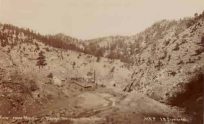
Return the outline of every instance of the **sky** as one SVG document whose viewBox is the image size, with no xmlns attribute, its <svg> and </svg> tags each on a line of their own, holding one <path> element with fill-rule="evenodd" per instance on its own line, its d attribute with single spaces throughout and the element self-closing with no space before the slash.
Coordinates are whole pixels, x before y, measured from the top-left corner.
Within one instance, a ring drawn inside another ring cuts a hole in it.
<svg viewBox="0 0 204 124">
<path fill-rule="evenodd" d="M 157 21 L 164 19 L 179 19 L 185 17 L 193 16 L 195 12 L 200 13 L 204 10 L 204 0 L 0 0 L 0 23 L 7 23 L 15 25 L 21 27 L 26 27 L 43 34 L 49 34 L 64 33 L 64 34 L 82 39 L 90 39 L 104 36 L 117 35 L 132 35 L 144 30 L 146 28 L 150 26 Z"/>
</svg>

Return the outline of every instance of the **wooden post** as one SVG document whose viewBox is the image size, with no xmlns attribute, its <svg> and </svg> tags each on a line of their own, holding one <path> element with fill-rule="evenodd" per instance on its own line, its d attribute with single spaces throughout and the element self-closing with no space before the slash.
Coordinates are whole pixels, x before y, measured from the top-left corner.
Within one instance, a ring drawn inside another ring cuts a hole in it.
<svg viewBox="0 0 204 124">
<path fill-rule="evenodd" d="M 94 83 L 96 83 L 96 77 L 95 68 L 94 71 Z"/>
</svg>

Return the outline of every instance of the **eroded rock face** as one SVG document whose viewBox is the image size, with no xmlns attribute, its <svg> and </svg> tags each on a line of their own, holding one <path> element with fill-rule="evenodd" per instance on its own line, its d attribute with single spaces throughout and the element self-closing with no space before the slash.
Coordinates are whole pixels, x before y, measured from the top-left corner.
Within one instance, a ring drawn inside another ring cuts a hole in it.
<svg viewBox="0 0 204 124">
<path fill-rule="evenodd" d="M 145 33 L 149 39 L 145 46 L 140 46 L 140 50 L 137 54 L 133 55 L 135 60 L 135 71 L 132 76 L 132 85 L 127 86 L 125 90 L 129 90 L 130 91 L 134 89 L 143 93 L 144 93 L 157 100 L 169 103 L 169 99 L 176 97 L 177 93 L 185 92 L 185 85 L 192 81 L 197 75 L 204 75 L 204 46 L 203 42 L 204 32 L 204 18 L 203 16 L 198 19 L 195 19 L 195 23 L 191 26 L 187 28 L 182 26 L 186 22 L 181 21 L 168 28 L 164 28 L 164 26 L 168 26 L 169 22 L 164 21 L 157 24 L 158 29 L 166 29 L 161 32 L 157 30 L 152 31 L 150 27 Z M 155 39 L 155 34 L 159 33 L 160 37 Z M 178 28 L 181 31 L 177 32 Z"/>
</svg>

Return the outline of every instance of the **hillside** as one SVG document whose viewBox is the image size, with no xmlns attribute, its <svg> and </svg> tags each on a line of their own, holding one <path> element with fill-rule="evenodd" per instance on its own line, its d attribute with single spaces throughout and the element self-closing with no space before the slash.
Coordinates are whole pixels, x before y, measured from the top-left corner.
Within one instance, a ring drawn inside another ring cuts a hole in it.
<svg viewBox="0 0 204 124">
<path fill-rule="evenodd" d="M 149 116 L 177 118 L 182 118 L 188 122 L 198 123 L 202 123 L 203 109 L 203 99 L 202 95 L 203 91 L 202 87 L 204 80 L 204 13 L 191 18 L 187 18 L 179 20 L 163 20 L 156 23 L 142 32 L 132 36 L 111 36 L 88 40 L 82 40 L 61 34 L 51 35 L 42 35 L 31 30 L 21 28 L 8 24 L 0 24 L 0 90 L 0 115 L 12 117 L 15 116 L 31 116 L 39 118 L 34 123 L 48 123 L 44 117 L 67 117 L 72 119 L 64 123 L 121 123 L 150 123 L 144 122 L 144 118 Z M 9 119 L 8 122 L 18 123 L 18 120 Z M 164 123 L 158 121 L 155 123 Z"/>
<path fill-rule="evenodd" d="M 204 72 L 204 40 L 203 42 L 204 34 L 204 13 L 200 15 L 190 19 L 178 21 L 164 21 L 157 23 L 151 27 L 140 34 L 140 36 L 143 36 L 143 42 L 139 44 L 138 52 L 132 56 L 134 59 L 134 72 L 132 76 L 132 81 L 123 89 L 126 91 L 130 91 L 135 90 L 147 95 L 152 98 L 158 101 L 173 105 L 176 105 L 184 107 L 191 113 L 195 113 L 202 118 L 203 108 L 203 94 Z"/>
</svg>

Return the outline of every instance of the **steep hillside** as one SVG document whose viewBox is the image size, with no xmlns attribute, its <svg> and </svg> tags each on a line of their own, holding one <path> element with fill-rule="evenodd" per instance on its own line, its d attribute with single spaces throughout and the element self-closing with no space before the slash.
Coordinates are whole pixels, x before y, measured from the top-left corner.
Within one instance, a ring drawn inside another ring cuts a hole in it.
<svg viewBox="0 0 204 124">
<path fill-rule="evenodd" d="M 202 74 L 203 70 L 204 62 L 204 46 L 203 42 L 204 32 L 204 13 L 198 17 L 186 20 L 176 21 L 162 21 L 154 25 L 140 34 L 140 37 L 143 37 L 143 42 L 139 44 L 138 48 L 138 52 L 133 55 L 134 59 L 135 70 L 132 76 L 133 83 L 129 90 L 136 88 L 136 90 L 140 90 L 142 92 L 153 96 L 158 100 L 165 100 L 174 95 L 173 93 L 176 92 L 179 88 L 183 89 L 182 86 L 188 83 L 197 75 Z M 187 25 L 190 21 L 194 22 L 189 28 Z"/>
<path fill-rule="evenodd" d="M 141 34 L 141 35 L 145 36 L 147 40 L 143 40 L 143 42 L 138 46 L 138 52 L 133 55 L 134 61 L 134 72 L 132 75 L 132 80 L 124 89 L 124 91 L 130 91 L 135 90 L 147 95 L 155 100 L 173 105 L 178 105 L 184 107 L 190 114 L 194 113 L 193 117 L 196 116 L 196 123 L 202 123 L 202 121 L 197 121 L 202 118 L 203 108 L 203 94 L 204 72 L 204 13 L 188 20 L 174 21 L 163 21 L 154 25 Z"/>
</svg>

